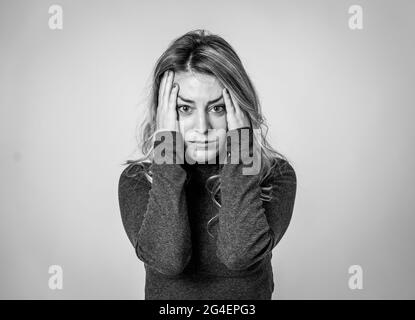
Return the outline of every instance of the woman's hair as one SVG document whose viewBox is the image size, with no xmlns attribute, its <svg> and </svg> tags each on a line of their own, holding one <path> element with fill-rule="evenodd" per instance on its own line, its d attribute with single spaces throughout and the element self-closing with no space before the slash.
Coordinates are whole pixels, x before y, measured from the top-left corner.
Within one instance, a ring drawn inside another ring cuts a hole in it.
<svg viewBox="0 0 415 320">
<path fill-rule="evenodd" d="M 242 111 L 247 113 L 253 129 L 261 133 L 252 135 L 260 149 L 261 168 L 259 173 L 261 189 L 261 200 L 266 201 L 271 201 L 272 185 L 264 185 L 265 180 L 270 176 L 274 167 L 280 164 L 279 159 L 287 158 L 273 149 L 267 140 L 268 127 L 262 114 L 259 100 L 255 89 L 238 56 L 230 44 L 221 37 L 203 30 L 193 30 L 174 40 L 163 54 L 159 57 L 153 70 L 152 84 L 150 90 L 151 97 L 146 110 L 146 115 L 139 129 L 139 145 L 144 156 L 136 160 L 127 160 L 123 165 L 137 164 L 145 168 L 142 162 L 151 162 L 153 158 L 153 146 L 156 127 L 156 113 L 158 102 L 158 93 L 161 80 L 165 71 L 172 70 L 176 73 L 181 72 L 194 72 L 214 76 L 221 84 L 232 92 Z M 206 188 L 211 195 L 212 200 L 216 206 L 221 207 L 220 200 L 220 173 L 207 178 Z M 151 171 L 141 170 L 138 172 L 143 172 L 150 183 L 152 183 Z M 209 224 L 219 216 L 217 215 L 210 219 L 207 225 L 209 234 Z"/>
</svg>

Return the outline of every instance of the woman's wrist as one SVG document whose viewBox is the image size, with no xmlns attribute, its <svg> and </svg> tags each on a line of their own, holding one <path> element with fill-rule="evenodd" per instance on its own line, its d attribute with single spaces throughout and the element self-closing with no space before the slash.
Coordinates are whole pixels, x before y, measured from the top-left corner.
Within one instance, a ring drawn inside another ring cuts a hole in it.
<svg viewBox="0 0 415 320">
<path fill-rule="evenodd" d="M 228 163 L 237 164 L 246 163 L 250 159 L 245 159 L 252 154 L 254 139 L 253 129 L 249 126 L 244 127 L 237 128 L 228 131 L 226 137 L 226 144 Z"/>
<path fill-rule="evenodd" d="M 171 130 L 157 130 L 154 135 L 155 138 L 153 144 L 153 163 L 160 164 L 184 164 L 184 140 L 182 135 L 179 131 Z"/>
</svg>

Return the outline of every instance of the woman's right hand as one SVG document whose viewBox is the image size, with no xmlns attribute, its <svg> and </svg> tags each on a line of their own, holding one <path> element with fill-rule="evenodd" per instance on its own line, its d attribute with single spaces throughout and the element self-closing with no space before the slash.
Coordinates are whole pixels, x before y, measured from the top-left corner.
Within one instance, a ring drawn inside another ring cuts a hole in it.
<svg viewBox="0 0 415 320">
<path fill-rule="evenodd" d="M 167 70 L 164 74 L 159 87 L 158 104 L 156 112 L 156 131 L 166 130 L 171 131 L 175 131 L 179 132 L 179 124 L 177 118 L 177 114 L 176 105 L 178 90 L 178 84 L 173 85 L 174 71 Z"/>
</svg>

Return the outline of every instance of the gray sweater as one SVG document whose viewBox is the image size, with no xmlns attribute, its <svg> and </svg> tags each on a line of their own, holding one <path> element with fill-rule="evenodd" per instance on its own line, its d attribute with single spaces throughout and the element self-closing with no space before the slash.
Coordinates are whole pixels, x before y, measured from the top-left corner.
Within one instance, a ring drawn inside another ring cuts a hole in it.
<svg viewBox="0 0 415 320">
<path fill-rule="evenodd" d="M 119 180 L 119 203 L 123 225 L 137 256 L 144 264 L 146 273 L 145 286 L 145 299 L 209 300 L 214 299 L 257 299 L 270 300 L 274 289 L 273 272 L 271 262 L 272 250 L 282 238 L 288 227 L 293 211 L 296 192 L 296 175 L 293 168 L 287 161 L 278 158 L 271 175 L 263 185 L 273 185 L 270 202 L 260 200 L 261 189 L 258 184 L 259 175 L 242 175 L 243 163 L 207 164 L 170 163 L 156 164 L 154 160 L 150 163 L 131 164 L 123 170 Z M 215 174 L 221 174 L 220 209 L 215 205 L 205 186 L 207 178 Z M 212 222 L 208 233 L 207 222 L 218 213 L 219 217 Z M 152 184 L 148 180 L 143 173 L 152 172 Z M 183 139 L 180 133 L 172 132 L 175 140 Z M 161 142 L 157 133 L 154 147 Z M 240 141 L 242 147 L 247 141 Z M 248 145 L 252 148 L 252 138 Z"/>
</svg>

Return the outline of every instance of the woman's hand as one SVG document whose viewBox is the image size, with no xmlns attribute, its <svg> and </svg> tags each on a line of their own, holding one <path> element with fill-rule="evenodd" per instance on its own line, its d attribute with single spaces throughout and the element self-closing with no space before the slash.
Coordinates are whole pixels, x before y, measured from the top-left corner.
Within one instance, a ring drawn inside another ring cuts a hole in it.
<svg viewBox="0 0 415 320">
<path fill-rule="evenodd" d="M 243 127 L 252 127 L 249 119 L 245 112 L 241 110 L 237 102 L 225 87 L 223 90 L 223 95 L 226 107 L 226 113 L 228 129 L 229 130 L 237 129 Z"/>
<path fill-rule="evenodd" d="M 160 85 L 158 99 L 158 103 L 156 115 L 156 131 L 162 130 L 175 131 L 179 132 L 179 125 L 177 119 L 177 114 L 176 105 L 178 90 L 178 85 L 172 86 L 174 76 L 174 72 L 168 69 L 164 74 Z"/>
</svg>

